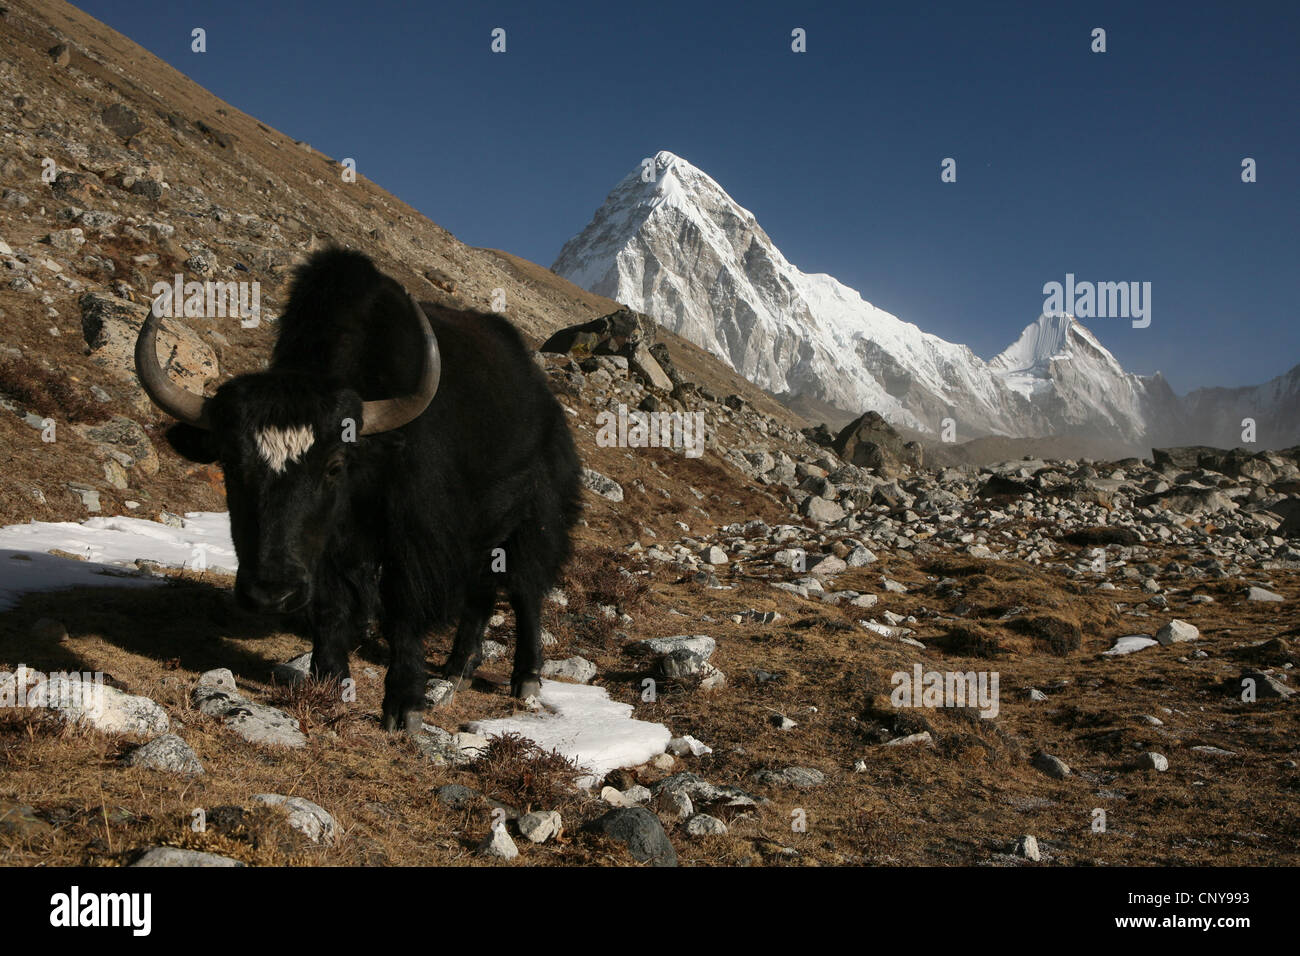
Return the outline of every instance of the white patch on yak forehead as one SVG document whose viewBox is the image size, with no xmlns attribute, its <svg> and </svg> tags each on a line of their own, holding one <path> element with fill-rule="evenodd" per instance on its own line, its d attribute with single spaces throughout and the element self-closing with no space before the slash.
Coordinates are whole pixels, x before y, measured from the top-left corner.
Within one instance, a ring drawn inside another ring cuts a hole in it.
<svg viewBox="0 0 1300 956">
<path fill-rule="evenodd" d="M 288 463 L 297 462 L 314 444 L 315 436 L 311 426 L 302 426 L 290 428 L 282 428 L 271 426 L 258 431 L 255 436 L 259 454 L 269 467 L 276 473 L 283 472 Z"/>
</svg>

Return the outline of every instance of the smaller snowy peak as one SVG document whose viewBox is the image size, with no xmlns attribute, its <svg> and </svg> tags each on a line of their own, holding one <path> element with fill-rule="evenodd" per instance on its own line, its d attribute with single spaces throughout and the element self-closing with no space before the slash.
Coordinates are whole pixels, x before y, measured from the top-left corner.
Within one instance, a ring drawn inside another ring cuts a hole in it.
<svg viewBox="0 0 1300 956">
<path fill-rule="evenodd" d="M 1069 358 L 1070 331 L 1082 329 L 1069 314 L 1048 315 L 1044 314 L 1024 329 L 1017 341 L 988 363 L 994 370 L 1006 372 L 1024 372 L 1034 370 L 1045 370 L 1053 359 Z M 1089 333 L 1088 338 L 1095 342 Z"/>
</svg>

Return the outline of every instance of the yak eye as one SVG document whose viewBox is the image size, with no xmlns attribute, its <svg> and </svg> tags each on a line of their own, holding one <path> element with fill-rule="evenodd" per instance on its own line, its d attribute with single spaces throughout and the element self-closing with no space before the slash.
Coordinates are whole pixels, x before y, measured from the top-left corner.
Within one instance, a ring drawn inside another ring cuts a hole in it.
<svg viewBox="0 0 1300 956">
<path fill-rule="evenodd" d="M 342 459 L 335 458 L 330 461 L 326 468 L 325 475 L 326 479 L 333 479 L 339 476 L 343 469 L 344 464 Z"/>
</svg>

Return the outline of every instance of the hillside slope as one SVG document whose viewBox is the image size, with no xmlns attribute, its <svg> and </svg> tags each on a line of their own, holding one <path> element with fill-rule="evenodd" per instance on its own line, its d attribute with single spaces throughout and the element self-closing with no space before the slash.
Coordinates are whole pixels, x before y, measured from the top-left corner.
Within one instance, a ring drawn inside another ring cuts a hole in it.
<svg viewBox="0 0 1300 956">
<path fill-rule="evenodd" d="M 260 122 L 205 90 L 144 49 L 66 3 L 17 0 L 0 17 L 0 174 L 0 259 L 6 268 L 0 286 L 0 522 L 84 518 L 92 502 L 104 513 L 152 514 L 222 508 L 219 472 L 182 463 L 160 443 L 163 419 L 149 406 L 129 369 L 127 334 L 160 280 L 259 282 L 262 325 L 250 329 L 234 318 L 191 318 L 181 362 L 195 369 L 187 385 L 210 388 L 227 376 L 261 368 L 273 339 L 274 321 L 294 265 L 307 253 L 330 243 L 360 248 L 420 299 L 490 312 L 495 289 L 504 293 L 505 314 L 535 345 L 559 328 L 615 311 L 618 303 L 586 292 L 541 267 L 499 252 L 468 246 L 359 173 L 346 183 L 340 163 Z M 804 424 L 728 368 L 667 333 L 664 342 L 693 376 L 723 394 L 735 392 L 795 425 Z M 41 176 L 47 157 L 57 174 L 52 183 Z"/>
</svg>

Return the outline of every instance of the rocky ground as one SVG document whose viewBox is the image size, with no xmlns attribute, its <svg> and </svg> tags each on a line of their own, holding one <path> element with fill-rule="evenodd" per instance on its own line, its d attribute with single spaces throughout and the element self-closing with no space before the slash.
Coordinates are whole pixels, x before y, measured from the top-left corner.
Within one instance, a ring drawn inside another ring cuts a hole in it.
<svg viewBox="0 0 1300 956">
<path fill-rule="evenodd" d="M 513 628 L 507 606 L 493 620 L 481 681 L 451 698 L 431 680 L 425 732 L 416 740 L 386 736 L 377 724 L 386 648 L 369 637 L 355 653 L 356 701 L 300 679 L 306 643 L 283 624 L 234 611 L 226 575 L 180 571 L 166 588 L 80 590 L 31 595 L 0 617 L 0 670 L 104 671 L 111 689 L 105 710 L 0 707 L 0 860 L 13 865 L 331 864 L 897 864 L 1054 865 L 1295 863 L 1297 835 L 1296 661 L 1300 453 L 1169 449 L 1118 461 L 1016 459 L 989 466 L 929 467 L 959 458 L 909 443 L 870 413 L 837 433 L 807 423 L 682 341 L 525 261 L 465 246 L 368 182 L 340 186 L 338 164 L 237 112 L 67 5 L 11 3 L 0 21 L 0 96 L 4 97 L 0 215 L 0 523 L 131 513 L 148 518 L 224 506 L 220 472 L 178 460 L 130 372 L 129 348 L 153 283 L 174 274 L 262 281 L 263 324 L 196 318 L 173 324 L 173 372 L 197 387 L 264 362 L 291 264 L 324 241 L 362 247 L 420 298 L 485 309 L 499 288 L 567 410 L 587 471 L 587 507 L 573 560 L 545 613 L 551 677 L 600 686 L 673 734 L 668 753 L 579 788 L 576 768 L 515 738 L 479 739 L 468 725 L 519 709 L 503 692 Z M 601 412 L 701 415 L 703 452 L 605 443 Z M 900 703 L 898 688 L 919 670 L 999 681 L 996 698 Z M 432 635 L 429 664 L 440 663 L 451 636 Z M 0 698 L 19 681 L 0 672 Z M 58 175 L 40 179 L 48 155 Z"/>
<path fill-rule="evenodd" d="M 517 705 L 503 694 L 512 629 L 508 608 L 494 620 L 480 683 L 452 698 L 432 679 L 426 732 L 414 743 L 384 736 L 374 719 L 382 692 L 383 646 L 359 648 L 357 703 L 297 680 L 305 642 L 229 609 L 220 575 L 194 576 L 166 591 L 37 594 L 1 619 L 8 656 L 52 669 L 103 669 L 123 688 L 122 713 L 97 730 L 78 714 L 14 710 L 4 718 L 8 861 L 131 863 L 161 845 L 252 863 L 621 863 L 639 859 L 703 864 L 1006 863 L 1280 863 L 1293 861 L 1297 822 L 1294 688 L 1296 557 L 1289 534 L 1297 469 L 1294 456 L 1177 449 L 1118 463 L 1015 461 L 987 469 L 926 470 L 886 425 L 869 415 L 830 449 L 746 406 L 687 381 L 667 358 L 655 371 L 678 381 L 659 390 L 635 366 L 654 327 L 623 314 L 572 353 L 538 355 L 571 418 L 588 470 L 589 503 L 576 557 L 546 614 L 552 677 L 598 684 L 674 734 L 669 753 L 579 789 L 574 769 L 511 738 L 487 740 L 465 731 L 470 721 L 511 714 Z M 598 413 L 619 407 L 702 412 L 709 426 L 705 453 L 599 446 Z M 999 675 L 995 706 L 897 706 L 895 684 L 919 665 L 923 672 Z M 198 834 L 189 828 L 196 807 L 217 823 Z M 448 650 L 448 635 L 434 635 L 430 664 Z"/>
</svg>

